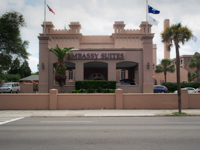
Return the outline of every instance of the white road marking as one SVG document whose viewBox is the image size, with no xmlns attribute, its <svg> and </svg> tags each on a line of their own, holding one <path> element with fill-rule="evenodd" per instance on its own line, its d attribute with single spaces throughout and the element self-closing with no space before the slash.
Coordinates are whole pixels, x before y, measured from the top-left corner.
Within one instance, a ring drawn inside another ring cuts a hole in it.
<svg viewBox="0 0 200 150">
<path fill-rule="evenodd" d="M 8 121 L 0 122 L 0 125 L 4 124 L 15 121 L 25 118 L 23 117 L 19 117 L 21 118 L 17 118 L 9 120 Z"/>
<path fill-rule="evenodd" d="M 40 121 L 40 123 L 90 123 L 94 121 L 92 121 Z"/>
<path fill-rule="evenodd" d="M 118 116 L 122 117 L 125 116 L 123 117 L 134 116 L 156 116 L 153 114 L 86 114 L 83 116 L 92 117 L 109 117 Z"/>
</svg>

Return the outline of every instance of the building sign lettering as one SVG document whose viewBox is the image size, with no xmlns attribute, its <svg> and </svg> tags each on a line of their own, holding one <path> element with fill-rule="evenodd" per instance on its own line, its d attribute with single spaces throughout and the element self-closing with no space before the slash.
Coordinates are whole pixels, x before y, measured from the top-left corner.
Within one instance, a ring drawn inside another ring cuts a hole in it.
<svg viewBox="0 0 200 150">
<path fill-rule="evenodd" d="M 125 59 L 125 53 L 74 53 L 74 52 L 67 58 L 72 60 L 77 59 L 77 60 L 84 59 L 90 59 L 94 60 L 99 59 Z"/>
</svg>

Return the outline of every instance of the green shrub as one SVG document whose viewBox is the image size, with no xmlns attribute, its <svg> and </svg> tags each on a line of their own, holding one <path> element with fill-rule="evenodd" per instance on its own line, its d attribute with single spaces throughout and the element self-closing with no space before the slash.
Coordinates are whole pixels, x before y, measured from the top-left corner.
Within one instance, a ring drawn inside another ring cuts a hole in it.
<svg viewBox="0 0 200 150">
<path fill-rule="evenodd" d="M 97 90 L 96 89 L 97 93 L 101 93 L 102 91 L 101 87 L 100 86 Z"/>
<path fill-rule="evenodd" d="M 88 88 L 95 89 L 100 89 L 98 88 L 104 89 L 108 88 L 109 89 L 116 89 L 116 81 L 112 81 L 98 80 L 86 80 L 82 81 L 77 81 L 75 82 L 75 86 L 76 90 L 85 89 L 90 89 Z"/>
<path fill-rule="evenodd" d="M 80 90 L 72 90 L 71 93 L 80 93 Z"/>
<path fill-rule="evenodd" d="M 188 82 L 190 83 L 186 82 L 181 82 L 181 88 L 187 87 L 191 87 L 196 88 L 200 87 L 200 83 L 198 82 Z M 169 92 L 175 92 L 173 91 L 177 90 L 177 83 L 168 82 L 161 84 L 167 87 Z"/>
<path fill-rule="evenodd" d="M 88 91 L 88 93 L 93 93 L 93 89 L 90 87 Z"/>
<path fill-rule="evenodd" d="M 167 87 L 169 92 L 175 92 L 173 91 L 177 90 L 177 83 L 168 82 L 161 84 Z"/>
<path fill-rule="evenodd" d="M 83 89 L 78 90 L 81 92 L 79 93 L 85 93 L 85 90 Z"/>
<path fill-rule="evenodd" d="M 115 93 L 115 89 L 109 89 L 109 93 Z"/>
<path fill-rule="evenodd" d="M 94 89 L 90 88 L 88 89 L 84 89 L 76 90 L 72 90 L 71 93 L 115 93 L 115 89 L 102 89 L 98 88 L 100 89 Z"/>
<path fill-rule="evenodd" d="M 13 75 L 15 74 L 9 74 L 5 75 L 5 82 L 15 82 L 19 81 L 21 77 L 20 76 L 19 74 Z"/>
<path fill-rule="evenodd" d="M 108 89 L 107 88 L 105 92 L 107 93 L 110 93 L 110 90 Z"/>
</svg>

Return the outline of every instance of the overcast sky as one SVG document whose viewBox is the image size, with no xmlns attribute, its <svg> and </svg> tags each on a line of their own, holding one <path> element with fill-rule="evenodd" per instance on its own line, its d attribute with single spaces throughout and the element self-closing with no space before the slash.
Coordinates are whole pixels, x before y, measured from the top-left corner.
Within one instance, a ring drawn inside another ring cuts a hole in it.
<svg viewBox="0 0 200 150">
<path fill-rule="evenodd" d="M 114 32 L 113 25 L 115 21 L 123 21 L 126 25 L 125 29 L 139 29 L 140 21 L 146 21 L 146 0 L 46 0 L 48 5 L 52 8 L 56 15 L 52 13 L 47 9 L 46 13 L 47 17 L 46 21 L 52 21 L 56 29 L 63 29 L 66 23 L 68 30 L 68 26 L 70 22 L 80 22 L 82 27 L 81 32 L 84 35 L 110 35 Z M 160 10 L 160 14 L 156 15 L 154 14 L 150 14 L 153 18 L 159 21 L 159 26 L 152 26 L 152 33 L 155 33 L 153 41 L 154 44 L 157 44 L 157 64 L 164 58 L 163 44 L 161 41 L 160 33 L 163 31 L 163 23 L 164 19 L 170 19 L 170 25 L 181 22 L 185 26 L 192 30 L 193 34 L 197 37 L 197 41 L 190 41 L 180 48 L 180 55 L 191 55 L 196 52 L 200 52 L 200 0 L 148 0 L 148 4 L 154 8 Z M 0 16 L 5 13 L 11 11 L 16 11 L 20 12 L 24 16 L 27 26 L 22 28 L 21 29 L 21 35 L 23 40 L 28 40 L 30 43 L 27 51 L 31 54 L 28 61 L 32 72 L 36 72 L 37 68 L 39 53 L 39 41 L 37 37 L 42 31 L 41 25 L 44 20 L 44 0 L 0 0 Z M 170 54 L 171 58 L 175 58 L 175 51 L 173 47 Z"/>
</svg>

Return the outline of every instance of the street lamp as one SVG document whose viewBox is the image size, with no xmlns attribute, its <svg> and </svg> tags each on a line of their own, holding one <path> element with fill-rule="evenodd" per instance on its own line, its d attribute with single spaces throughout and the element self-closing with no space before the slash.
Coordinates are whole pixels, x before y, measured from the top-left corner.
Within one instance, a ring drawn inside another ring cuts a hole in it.
<svg viewBox="0 0 200 150">
<path fill-rule="evenodd" d="M 42 68 L 44 71 L 44 63 L 42 63 Z"/>
<path fill-rule="evenodd" d="M 149 61 L 147 64 L 147 67 L 149 70 L 150 66 Z"/>
</svg>

